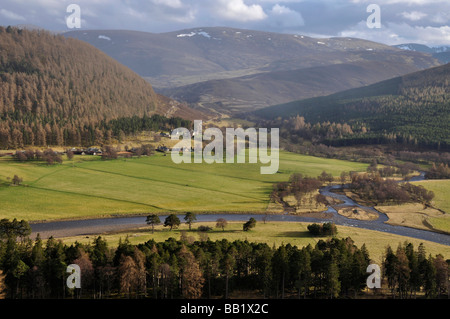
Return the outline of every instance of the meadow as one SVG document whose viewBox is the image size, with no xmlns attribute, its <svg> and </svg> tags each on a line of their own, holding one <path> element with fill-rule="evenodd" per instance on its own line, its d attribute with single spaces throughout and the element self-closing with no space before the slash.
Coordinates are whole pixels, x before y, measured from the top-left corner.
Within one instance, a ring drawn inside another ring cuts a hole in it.
<svg viewBox="0 0 450 319">
<path fill-rule="evenodd" d="M 0 158 L 0 218 L 14 218 L 34 221 L 115 216 L 120 215 L 176 212 L 180 213 L 190 211 L 198 213 L 219 212 L 266 212 L 269 206 L 269 195 L 274 183 L 287 180 L 292 173 L 300 173 L 311 176 L 317 176 L 324 171 L 338 177 L 342 171 L 366 171 L 367 164 L 331 159 L 327 159 L 285 152 L 280 152 L 279 172 L 272 175 L 260 175 L 260 166 L 267 164 L 233 163 L 215 164 L 199 163 L 186 163 L 176 164 L 172 162 L 170 155 L 164 156 L 161 152 L 149 157 L 131 158 L 120 158 L 116 160 L 103 160 L 94 156 L 75 156 L 73 160 L 66 160 L 61 164 L 49 166 L 41 162 L 19 162 L 7 156 Z M 23 179 L 21 186 L 12 186 L 10 181 L 15 174 Z"/>
<path fill-rule="evenodd" d="M 271 175 L 260 175 L 260 164 L 237 163 L 211 164 L 174 164 L 169 156 L 165 156 L 161 153 L 146 157 L 111 160 L 103 160 L 95 156 L 77 156 L 60 164 L 49 166 L 41 162 L 19 162 L 7 157 L 0 157 L 0 218 L 14 218 L 35 221 L 87 218 L 156 213 L 165 214 L 169 212 L 183 213 L 189 211 L 200 213 L 226 212 L 231 213 L 261 213 L 269 210 L 269 195 L 275 182 L 288 180 L 289 176 L 294 173 L 316 176 L 325 171 L 338 178 L 342 171 L 366 171 L 367 164 L 309 156 L 280 151 L 279 173 Z M 321 237 L 311 237 L 307 230 L 307 223 L 270 221 L 266 223 L 259 222 L 256 228 L 247 232 L 242 232 L 242 222 L 230 222 L 225 231 L 215 228 L 215 223 L 195 223 L 192 232 L 185 232 L 186 236 L 199 241 L 200 233 L 194 230 L 201 224 L 214 228 L 206 234 L 212 240 L 246 240 L 266 243 L 276 246 L 289 243 L 300 246 L 316 243 Z M 407 240 L 417 246 L 423 241 L 386 233 L 338 225 L 338 238 L 351 237 L 359 247 L 365 243 L 374 261 L 380 261 L 387 245 L 395 247 Z M 119 233 L 101 234 L 112 247 L 127 236 L 132 244 L 142 243 L 152 238 L 162 242 L 170 237 L 179 239 L 183 231 L 189 229 L 183 222 L 180 229 L 170 231 L 159 224 L 154 234 L 146 227 Z M 425 181 L 421 184 L 436 192 L 435 207 L 445 210 L 448 181 Z M 439 253 L 450 258 L 449 246 L 426 242 L 425 246 L 432 255 Z M 65 242 L 90 242 L 94 236 L 64 237 Z M 11 186 L 10 180 L 15 174 L 23 178 L 22 186 Z"/>
<path fill-rule="evenodd" d="M 449 196 L 450 192 L 450 180 L 446 179 L 447 180 L 428 180 L 420 182 L 414 183 L 420 185 L 421 185 L 427 189 L 433 191 L 435 195 L 432 202 L 433 207 L 437 208 L 442 212 L 446 213 L 445 215 L 438 218 L 434 217 L 429 218 L 429 222 L 434 228 L 449 231 L 450 229 L 450 200 Z"/>
</svg>

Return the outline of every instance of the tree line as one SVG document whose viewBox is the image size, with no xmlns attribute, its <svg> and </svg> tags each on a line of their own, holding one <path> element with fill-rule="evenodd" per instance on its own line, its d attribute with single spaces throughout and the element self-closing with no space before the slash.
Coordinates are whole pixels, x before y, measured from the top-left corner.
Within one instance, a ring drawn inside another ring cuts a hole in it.
<svg viewBox="0 0 450 319">
<path fill-rule="evenodd" d="M 190 128 L 192 125 L 191 121 L 182 119 L 177 117 L 167 118 L 157 114 L 150 116 L 145 115 L 141 116 L 122 117 L 107 121 L 103 120 L 97 123 L 86 124 L 78 125 L 67 123 L 63 125 L 52 119 L 45 123 L 34 121 L 30 123 L 18 123 L 0 114 L 0 148 L 5 149 L 17 149 L 32 146 L 42 147 L 57 146 L 80 146 L 105 145 L 112 144 L 114 141 L 123 142 L 126 136 L 134 135 L 139 132 L 150 131 L 172 130 L 178 127 L 183 127 Z"/>
<path fill-rule="evenodd" d="M 418 166 L 413 164 L 431 164 L 435 167 L 430 169 L 427 178 L 449 178 L 448 165 L 450 161 L 450 154 L 444 150 L 430 150 L 418 144 L 417 140 L 408 135 L 388 133 L 384 135 L 374 135 L 360 121 L 351 125 L 344 123 L 338 123 L 327 121 L 313 124 L 306 121 L 304 117 L 298 115 L 286 119 L 278 118 L 271 120 L 258 121 L 258 125 L 262 127 L 280 127 L 281 147 L 286 150 L 293 152 L 322 157 L 370 163 L 376 160 L 378 164 L 387 165 L 400 171 L 407 169 L 414 169 L 418 170 Z M 361 147 L 361 145 L 371 145 L 372 147 Z M 408 161 L 408 163 L 402 163 L 398 161 Z"/>
<path fill-rule="evenodd" d="M 367 266 L 372 262 L 365 246 L 357 247 L 351 238 L 339 239 L 334 237 L 301 247 L 285 244 L 276 247 L 263 243 L 250 242 L 241 240 L 229 241 L 225 239 L 213 241 L 206 238 L 192 242 L 170 238 L 162 243 L 151 240 L 141 244 L 132 245 L 127 238 L 121 239 L 116 247 L 111 247 L 100 235 L 87 244 L 77 242 L 69 245 L 52 237 L 45 241 L 38 236 L 33 240 L 29 238 L 30 230 L 26 222 L 2 220 L 0 224 L 0 268 L 3 273 L 3 284 L 8 298 L 205 298 L 219 297 L 228 298 L 238 291 L 249 291 L 264 298 L 328 298 L 361 297 L 368 277 Z M 423 245 L 419 245 L 419 252 L 414 251 L 412 244 L 405 243 L 394 253 L 388 246 L 383 261 L 383 281 L 392 294 L 401 298 L 414 297 L 418 291 L 424 292 L 426 297 L 436 297 L 447 292 L 444 278 L 448 278 L 448 263 L 439 254 L 435 257 L 427 256 Z M 81 270 L 81 289 L 69 289 L 66 284 L 68 276 L 67 266 L 71 264 L 77 264 Z"/>
<path fill-rule="evenodd" d="M 431 168 L 426 172 L 425 177 L 428 179 L 450 179 L 450 169 L 448 165 L 449 164 L 440 163 L 442 164 L 437 165 L 433 163 Z"/>
<path fill-rule="evenodd" d="M 412 298 L 417 296 L 417 293 L 422 292 L 426 298 L 435 298 L 447 294 L 450 299 L 449 285 L 450 265 L 450 260 L 445 260 L 443 256 L 439 254 L 434 257 L 430 254 L 427 255 L 425 246 L 421 243 L 415 251 L 413 244 L 406 242 L 399 245 L 396 250 L 389 246 L 386 249 L 383 261 L 383 277 L 389 290 L 391 291 L 391 295 L 397 298 Z"/>
</svg>

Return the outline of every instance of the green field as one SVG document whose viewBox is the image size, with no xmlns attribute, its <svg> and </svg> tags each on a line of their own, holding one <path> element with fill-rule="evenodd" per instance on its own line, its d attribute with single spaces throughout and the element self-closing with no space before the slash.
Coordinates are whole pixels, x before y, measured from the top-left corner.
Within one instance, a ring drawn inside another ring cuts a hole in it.
<svg viewBox="0 0 450 319">
<path fill-rule="evenodd" d="M 367 164 L 307 156 L 280 151 L 279 173 L 271 175 L 260 175 L 260 166 L 265 164 L 234 163 L 214 164 L 174 164 L 169 156 L 164 156 L 160 153 L 150 157 L 102 161 L 99 157 L 85 156 L 77 156 L 74 160 L 51 166 L 36 162 L 18 162 L 8 157 L 0 158 L 0 218 L 16 218 L 30 221 L 96 217 L 114 215 L 177 212 L 262 212 L 268 210 L 269 196 L 273 183 L 287 180 L 292 173 L 301 173 L 311 176 L 317 176 L 324 170 L 337 177 L 343 171 L 365 171 Z M 11 186 L 9 181 L 15 174 L 24 179 L 21 186 Z"/>
<path fill-rule="evenodd" d="M 437 229 L 449 230 L 450 228 L 450 180 L 428 180 L 424 181 L 415 183 L 421 185 L 427 189 L 433 191 L 435 196 L 431 204 L 436 208 L 437 208 L 446 213 L 447 214 L 440 218 L 430 218 L 429 220 L 432 225 Z"/>
<path fill-rule="evenodd" d="M 416 182 L 413 184 L 421 185 L 427 189 L 433 191 L 435 195 L 432 202 L 433 206 L 449 214 L 450 214 L 450 202 L 449 198 L 450 190 L 450 180 L 424 180 L 426 181 Z"/>
</svg>

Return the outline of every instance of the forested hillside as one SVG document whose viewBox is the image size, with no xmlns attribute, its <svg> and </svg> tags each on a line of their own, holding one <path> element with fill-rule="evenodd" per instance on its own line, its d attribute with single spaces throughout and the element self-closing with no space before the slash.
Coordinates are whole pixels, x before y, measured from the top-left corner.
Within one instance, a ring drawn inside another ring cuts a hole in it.
<svg viewBox="0 0 450 319">
<path fill-rule="evenodd" d="M 44 146 L 49 145 L 79 145 L 101 140 L 107 133 L 108 129 L 100 126 L 100 122 L 107 123 L 111 120 L 126 117 L 160 114 L 165 115 L 170 111 L 171 115 L 176 115 L 176 111 L 180 109 L 176 103 L 155 93 L 151 85 L 135 73 L 92 46 L 79 40 L 67 38 L 40 30 L 31 31 L 8 27 L 0 29 L 0 148 L 17 148 L 26 145 Z"/>
<path fill-rule="evenodd" d="M 312 124 L 328 122 L 341 123 L 347 123 L 356 134 L 349 134 L 329 139 L 326 142 L 332 145 L 350 145 L 364 143 L 403 143 L 433 147 L 437 149 L 448 149 L 450 145 L 450 128 L 448 124 L 450 120 L 450 89 L 449 84 L 450 64 L 448 64 L 363 87 L 327 96 L 292 102 L 286 104 L 273 106 L 254 113 L 258 116 L 267 119 L 280 117 L 287 119 L 299 115 Z"/>
</svg>

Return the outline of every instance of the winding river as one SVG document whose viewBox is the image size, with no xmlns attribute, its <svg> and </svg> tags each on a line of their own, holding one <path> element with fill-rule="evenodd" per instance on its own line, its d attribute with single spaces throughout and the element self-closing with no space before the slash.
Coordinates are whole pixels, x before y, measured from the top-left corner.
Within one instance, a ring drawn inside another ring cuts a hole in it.
<svg viewBox="0 0 450 319">
<path fill-rule="evenodd" d="M 202 222 L 215 221 L 219 218 L 224 218 L 229 221 L 246 221 L 251 217 L 261 221 L 265 218 L 269 221 L 304 222 L 332 222 L 338 225 L 356 227 L 395 234 L 430 241 L 446 245 L 450 245 L 450 237 L 449 235 L 407 227 L 390 225 L 385 223 L 388 219 L 386 215 L 373 208 L 360 205 L 345 195 L 335 193 L 331 190 L 342 187 L 341 185 L 325 186 L 320 191 L 323 195 L 332 197 L 343 202 L 328 209 L 323 215 L 326 217 L 322 218 L 284 214 L 274 215 L 252 214 L 197 214 L 197 222 Z M 117 231 L 141 227 L 146 225 L 145 216 L 132 216 L 128 217 L 114 217 L 84 220 L 63 221 L 59 221 L 31 224 L 32 231 L 32 235 L 40 234 L 41 238 L 70 236 L 91 235 L 99 234 L 110 231 Z M 374 220 L 361 220 L 351 219 L 338 214 L 336 209 L 341 206 L 355 206 L 378 214 L 378 219 Z M 414 177 L 411 181 L 419 181 L 424 179 L 424 173 L 419 176 Z M 163 220 L 167 217 L 163 215 L 159 218 Z M 183 220 L 184 215 L 180 216 L 180 220 Z"/>
</svg>

